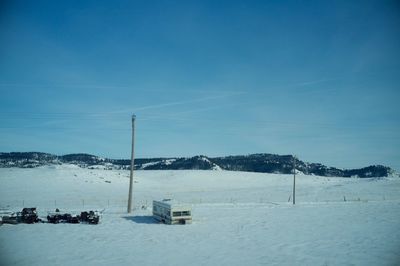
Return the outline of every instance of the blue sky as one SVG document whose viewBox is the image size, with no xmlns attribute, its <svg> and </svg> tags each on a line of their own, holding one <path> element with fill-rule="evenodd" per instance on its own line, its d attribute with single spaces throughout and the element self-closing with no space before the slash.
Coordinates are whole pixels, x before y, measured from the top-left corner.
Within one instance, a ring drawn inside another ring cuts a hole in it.
<svg viewBox="0 0 400 266">
<path fill-rule="evenodd" d="M 0 151 L 39 151 L 61 154 L 83 152 L 114 158 L 130 158 L 130 115 L 136 113 L 136 157 L 205 155 L 212 156 L 259 153 L 295 154 L 301 159 L 333 166 L 350 168 L 376 164 L 385 164 L 400 170 L 400 5 L 394 1 L 2 1 L 0 15 Z"/>
</svg>

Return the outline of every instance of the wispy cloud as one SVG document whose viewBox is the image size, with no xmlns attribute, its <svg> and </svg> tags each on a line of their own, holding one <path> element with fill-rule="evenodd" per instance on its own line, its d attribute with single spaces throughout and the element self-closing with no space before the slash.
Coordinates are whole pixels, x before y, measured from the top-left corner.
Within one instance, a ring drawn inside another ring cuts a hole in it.
<svg viewBox="0 0 400 266">
<path fill-rule="evenodd" d="M 296 83 L 290 86 L 291 87 L 301 87 L 306 86 L 313 85 L 321 83 L 323 83 L 333 81 L 341 79 L 339 78 L 327 78 L 323 79 L 320 79 L 308 81 Z"/>
<path fill-rule="evenodd" d="M 161 109 L 174 106 L 184 105 L 202 102 L 205 102 L 213 100 L 222 99 L 236 96 L 241 95 L 246 93 L 242 92 L 236 92 L 234 93 L 228 93 L 221 95 L 204 97 L 200 98 L 196 98 L 188 100 L 180 101 L 168 102 L 159 104 L 149 105 L 133 108 L 127 108 L 119 110 L 112 111 L 109 113 L 116 114 L 133 113 L 141 111 L 157 109 Z"/>
</svg>

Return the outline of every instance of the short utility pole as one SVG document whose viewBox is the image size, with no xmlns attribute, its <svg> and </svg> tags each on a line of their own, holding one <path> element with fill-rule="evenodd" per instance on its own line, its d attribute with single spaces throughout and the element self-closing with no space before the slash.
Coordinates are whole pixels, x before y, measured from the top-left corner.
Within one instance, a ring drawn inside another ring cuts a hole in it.
<svg viewBox="0 0 400 266">
<path fill-rule="evenodd" d="M 293 156 L 293 198 L 292 196 L 293 200 L 293 205 L 295 205 L 295 188 L 296 182 L 295 184 L 296 176 L 296 158 L 297 157 Z"/>
</svg>

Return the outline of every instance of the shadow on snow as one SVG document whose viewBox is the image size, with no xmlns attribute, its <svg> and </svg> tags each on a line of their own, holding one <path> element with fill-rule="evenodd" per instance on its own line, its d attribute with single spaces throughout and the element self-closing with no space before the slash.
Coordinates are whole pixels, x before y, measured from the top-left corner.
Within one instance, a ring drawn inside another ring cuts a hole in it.
<svg viewBox="0 0 400 266">
<path fill-rule="evenodd" d="M 135 223 L 144 224 L 158 224 L 159 222 L 152 216 L 125 216 L 124 219 L 135 222 Z"/>
</svg>

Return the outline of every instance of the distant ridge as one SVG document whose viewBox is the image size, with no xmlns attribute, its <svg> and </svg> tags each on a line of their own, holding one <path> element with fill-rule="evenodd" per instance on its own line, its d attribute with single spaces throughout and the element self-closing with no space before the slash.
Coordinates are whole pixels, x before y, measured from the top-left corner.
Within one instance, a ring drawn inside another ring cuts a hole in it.
<svg viewBox="0 0 400 266">
<path fill-rule="evenodd" d="M 135 169 L 146 170 L 220 170 L 241 171 L 284 174 L 290 174 L 292 171 L 292 163 L 293 159 L 292 155 L 286 155 L 264 154 L 258 154 L 218 157 L 196 156 L 188 158 L 159 158 L 135 159 Z M 110 159 L 88 154 L 69 154 L 60 156 L 47 153 L 37 152 L 11 152 L 9 153 L 0 153 L 0 168 L 14 167 L 25 168 L 32 168 L 47 165 L 57 165 L 65 163 L 76 165 L 83 168 L 114 170 L 112 169 L 130 169 L 130 159 Z M 330 167 L 317 163 L 309 163 L 296 159 L 296 170 L 308 175 L 369 178 L 370 177 L 386 177 L 395 173 L 391 168 L 380 165 L 373 165 L 358 169 L 339 169 L 334 167 Z"/>
</svg>

